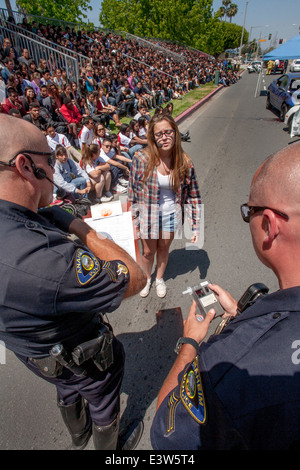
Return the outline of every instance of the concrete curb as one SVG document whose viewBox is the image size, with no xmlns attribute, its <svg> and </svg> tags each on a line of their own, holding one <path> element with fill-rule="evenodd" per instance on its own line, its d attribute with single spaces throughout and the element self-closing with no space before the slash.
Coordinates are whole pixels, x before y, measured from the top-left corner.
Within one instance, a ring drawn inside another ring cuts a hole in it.
<svg viewBox="0 0 300 470">
<path fill-rule="evenodd" d="M 181 123 L 184 119 L 190 115 L 199 108 L 203 105 L 218 92 L 225 87 L 223 86 L 225 85 L 219 85 L 215 90 L 210 93 L 205 97 L 186 110 L 178 116 L 175 119 L 175 120 L 177 124 Z"/>
</svg>

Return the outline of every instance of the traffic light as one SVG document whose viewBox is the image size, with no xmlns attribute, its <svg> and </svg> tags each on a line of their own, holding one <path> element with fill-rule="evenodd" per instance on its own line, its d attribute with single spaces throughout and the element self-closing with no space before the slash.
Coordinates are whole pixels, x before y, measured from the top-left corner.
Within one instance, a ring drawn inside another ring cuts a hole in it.
<svg viewBox="0 0 300 470">
<path fill-rule="evenodd" d="M 283 39 L 279 39 L 279 44 L 282 44 L 283 43 Z"/>
<path fill-rule="evenodd" d="M 268 39 L 271 40 L 272 36 L 272 34 L 269 34 L 269 35 Z"/>
</svg>

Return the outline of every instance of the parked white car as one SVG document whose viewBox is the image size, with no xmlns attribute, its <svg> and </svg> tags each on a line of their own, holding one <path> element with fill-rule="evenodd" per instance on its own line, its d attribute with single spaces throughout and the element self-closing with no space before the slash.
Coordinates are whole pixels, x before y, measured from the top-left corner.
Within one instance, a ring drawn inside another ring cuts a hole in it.
<svg viewBox="0 0 300 470">
<path fill-rule="evenodd" d="M 253 73 L 259 73 L 261 71 L 262 67 L 262 62 L 260 61 L 252 61 L 247 67 L 249 73 L 255 72 Z"/>
<path fill-rule="evenodd" d="M 287 125 L 289 134 L 291 138 L 297 135 L 300 135 L 300 102 L 299 104 L 295 104 L 292 108 L 289 109 L 285 116 L 284 124 L 285 123 Z"/>
<path fill-rule="evenodd" d="M 296 59 L 294 60 L 293 60 L 290 66 L 290 71 L 293 72 L 300 72 L 300 59 Z"/>
<path fill-rule="evenodd" d="M 288 128 L 289 133 L 291 134 L 293 124 L 293 120 L 295 113 L 299 112 L 300 106 L 300 87 L 292 94 L 291 99 L 294 104 L 291 108 L 289 108 L 284 117 L 284 122 Z M 299 134 L 295 134 L 293 135 L 297 135 Z"/>
</svg>

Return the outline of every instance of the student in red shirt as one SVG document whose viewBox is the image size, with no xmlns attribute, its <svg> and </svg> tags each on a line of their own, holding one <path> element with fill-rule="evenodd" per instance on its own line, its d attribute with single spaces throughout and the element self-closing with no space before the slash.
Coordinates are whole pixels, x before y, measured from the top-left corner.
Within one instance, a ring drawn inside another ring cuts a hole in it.
<svg viewBox="0 0 300 470">
<path fill-rule="evenodd" d="M 12 87 L 11 87 L 7 89 L 7 92 L 8 96 L 2 106 L 2 112 L 6 114 L 8 114 L 10 109 L 14 108 L 19 110 L 22 116 L 23 116 L 27 113 L 26 112 L 20 100 L 19 99 L 17 91 Z"/>
<path fill-rule="evenodd" d="M 63 105 L 61 106 L 60 111 L 61 113 L 67 121 L 71 128 L 72 132 L 74 136 L 76 146 L 80 145 L 79 144 L 78 139 L 78 133 L 77 126 L 81 123 L 82 117 L 82 116 L 76 106 L 75 106 L 70 98 L 66 98 Z"/>
</svg>

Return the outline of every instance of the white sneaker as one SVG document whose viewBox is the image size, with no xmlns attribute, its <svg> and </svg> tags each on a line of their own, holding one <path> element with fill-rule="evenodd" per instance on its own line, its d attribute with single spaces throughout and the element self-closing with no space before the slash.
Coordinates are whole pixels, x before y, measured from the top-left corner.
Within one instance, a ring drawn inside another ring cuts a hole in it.
<svg viewBox="0 0 300 470">
<path fill-rule="evenodd" d="M 145 286 L 140 292 L 140 296 L 143 297 L 147 297 L 149 294 L 151 286 L 151 278 L 150 278 L 146 280 L 148 281 L 147 282 Z"/>
<path fill-rule="evenodd" d="M 101 200 L 102 204 L 104 202 L 108 202 L 112 200 L 113 198 L 113 196 L 109 197 L 105 196 L 102 196 L 100 200 Z"/>
<path fill-rule="evenodd" d="M 121 177 L 120 179 L 119 177 L 118 183 L 119 183 L 124 186 L 128 186 L 128 180 L 125 180 L 127 179 Z"/>
<path fill-rule="evenodd" d="M 156 290 L 157 296 L 161 298 L 165 297 L 167 289 L 166 285 L 163 279 L 162 278 L 160 279 L 156 279 Z"/>
<path fill-rule="evenodd" d="M 114 197 L 112 193 L 110 191 L 106 191 L 105 194 L 105 196 L 112 198 Z"/>
<path fill-rule="evenodd" d="M 126 188 L 123 186 L 118 184 L 113 188 L 113 192 L 118 193 L 123 193 L 127 192 L 127 188 Z"/>
</svg>

